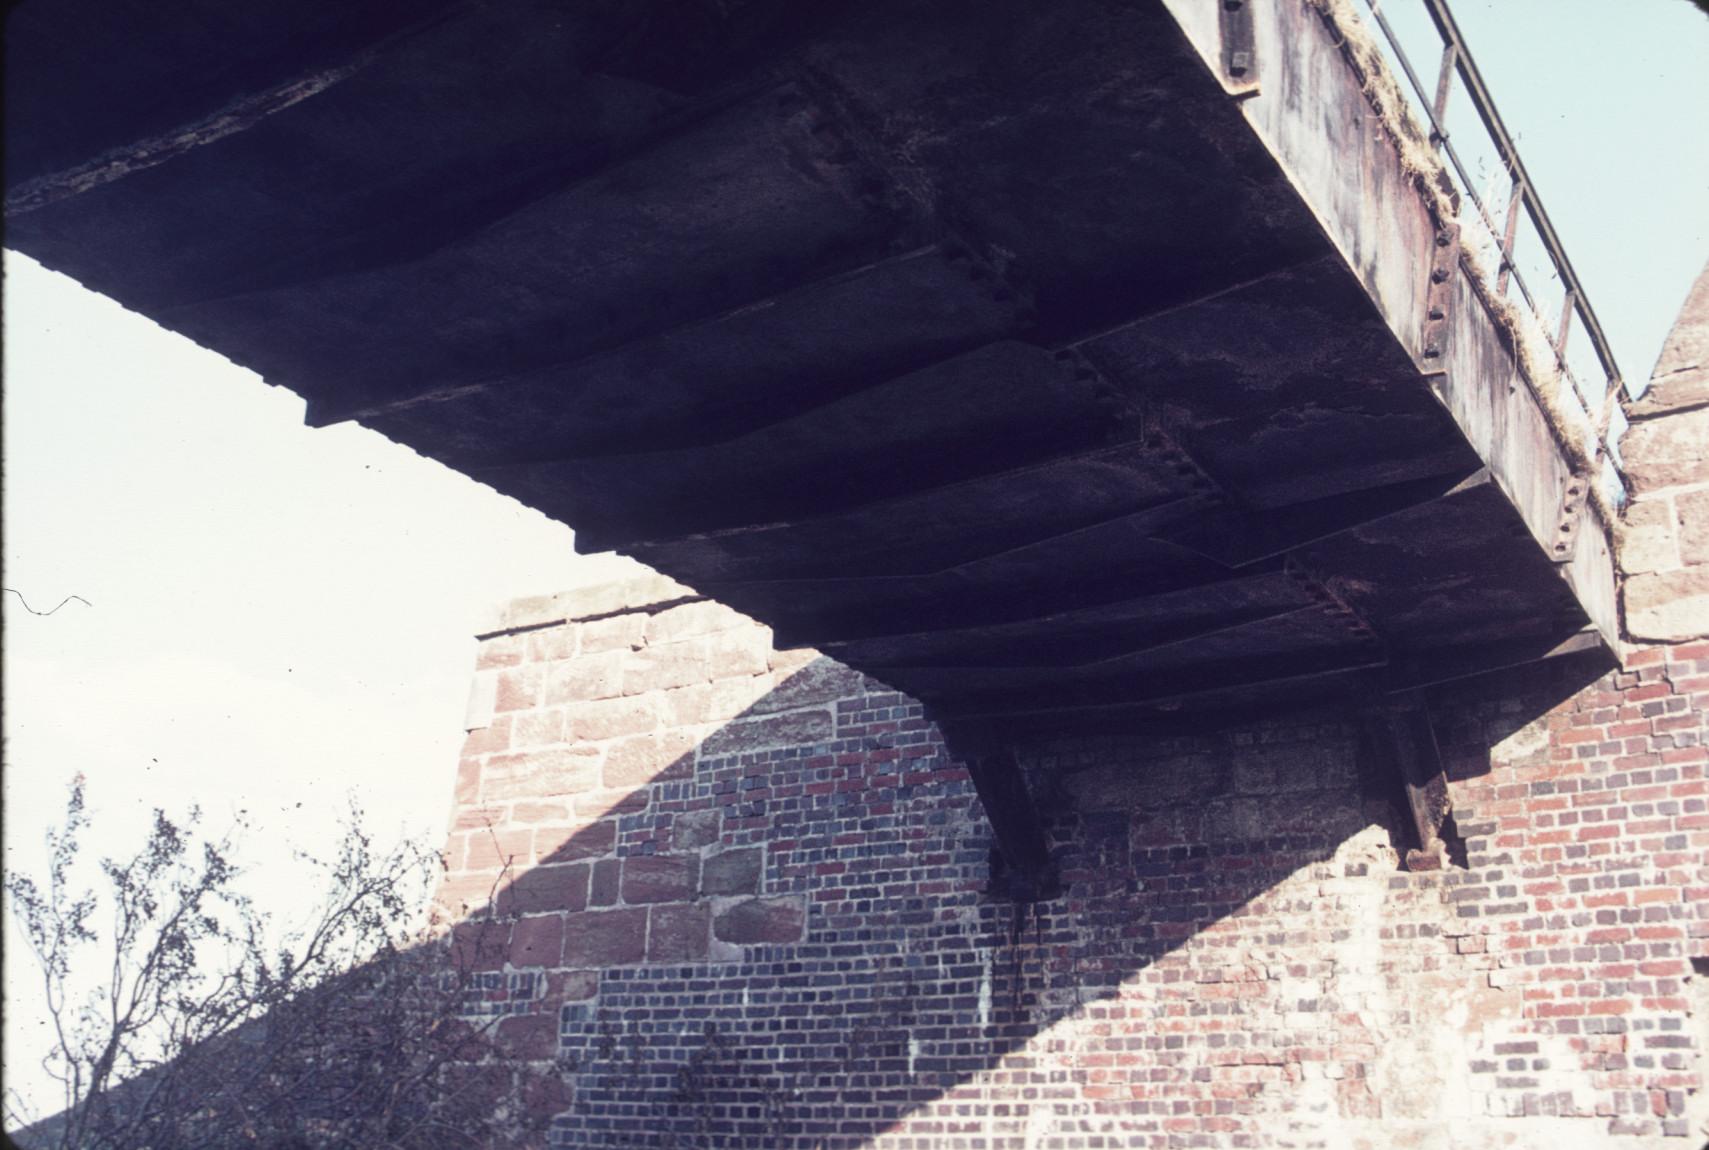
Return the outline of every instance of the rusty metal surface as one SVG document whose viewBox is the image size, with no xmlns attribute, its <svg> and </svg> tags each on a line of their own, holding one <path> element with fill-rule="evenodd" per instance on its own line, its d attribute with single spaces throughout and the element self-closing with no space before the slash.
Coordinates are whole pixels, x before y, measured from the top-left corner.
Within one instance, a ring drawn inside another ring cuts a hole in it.
<svg viewBox="0 0 1709 1150">
<path fill-rule="evenodd" d="M 1380 691 L 1382 674 L 1453 677 L 1550 651 L 1600 618 L 1593 531 L 1577 533 L 1564 582 L 1551 555 L 1574 471 L 1527 393 L 1508 398 L 1514 359 L 1482 309 L 1332 42 L 1277 6 L 1249 0 L 1229 22 L 1178 23 L 1166 4 L 790 5 L 762 0 L 676 25 L 665 3 L 394 15 L 392 26 L 348 28 L 327 11 L 314 64 L 346 58 L 350 75 L 229 135 L 12 217 L 10 243 L 308 397 L 313 422 L 355 418 L 775 626 L 781 643 L 810 644 L 918 695 L 942 717 L 1018 731 L 1072 721 L 1170 722 Z M 122 73 L 144 89 L 211 51 L 194 36 L 150 42 L 160 58 Z M 47 125 L 102 149 L 132 121 L 77 103 Z M 1316 85 L 1321 134 L 1306 139 L 1284 96 Z M 135 99 L 167 112 L 210 99 L 197 87 Z M 13 135 L 26 158 L 62 154 L 25 123 Z M 1224 70 L 1239 54 L 1250 32 L 1252 77 Z"/>
</svg>

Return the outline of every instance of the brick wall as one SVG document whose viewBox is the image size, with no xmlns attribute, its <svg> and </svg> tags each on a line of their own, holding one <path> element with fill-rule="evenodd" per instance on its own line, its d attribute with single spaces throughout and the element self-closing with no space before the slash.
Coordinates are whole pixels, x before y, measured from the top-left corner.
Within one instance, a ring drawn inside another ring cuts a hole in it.
<svg viewBox="0 0 1709 1150">
<path fill-rule="evenodd" d="M 1002 1148 L 1153 1146 L 1549 1147 L 1699 1143 L 1702 1018 L 1691 1013 L 1691 959 L 1709 956 L 1709 815 L 1702 719 L 1709 696 L 1709 643 L 1649 649 L 1604 678 L 1572 660 L 1439 692 L 1432 701 L 1456 805 L 1455 865 L 1431 874 L 1402 871 L 1398 781 L 1367 747 L 1350 713 L 1173 738 L 1086 738 L 1029 749 L 1028 764 L 1065 882 L 1063 897 L 1026 908 L 985 895 L 990 837 L 969 781 L 913 701 L 814 653 L 773 651 L 768 630 L 662 579 L 513 604 L 482 641 L 440 903 L 464 958 L 482 967 L 503 1047 L 536 1069 L 529 1100 L 556 1146 Z"/>
</svg>

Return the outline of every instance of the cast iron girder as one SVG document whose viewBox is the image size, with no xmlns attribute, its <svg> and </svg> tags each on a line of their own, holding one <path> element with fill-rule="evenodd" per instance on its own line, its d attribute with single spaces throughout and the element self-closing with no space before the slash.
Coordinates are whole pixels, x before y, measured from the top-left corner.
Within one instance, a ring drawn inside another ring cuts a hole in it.
<svg viewBox="0 0 1709 1150">
<path fill-rule="evenodd" d="M 951 753 L 966 765 L 994 835 L 991 865 L 990 893 L 1019 902 L 1047 901 L 1060 894 L 1060 879 L 1050 855 L 1048 839 L 1014 751 L 983 724 L 938 723 Z"/>
</svg>

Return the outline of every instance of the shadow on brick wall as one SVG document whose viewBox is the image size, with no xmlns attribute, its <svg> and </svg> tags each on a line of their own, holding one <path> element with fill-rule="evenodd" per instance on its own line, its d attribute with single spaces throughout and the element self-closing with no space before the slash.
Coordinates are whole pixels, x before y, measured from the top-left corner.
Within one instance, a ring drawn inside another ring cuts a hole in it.
<svg viewBox="0 0 1709 1150">
<path fill-rule="evenodd" d="M 1364 753 L 1353 714 L 1332 712 L 1172 738 L 1101 736 L 1029 748 L 1065 892 L 1050 902 L 1021 906 L 986 894 L 991 838 L 970 782 L 916 702 L 813 652 L 771 652 L 766 630 L 735 620 L 668 660 L 647 656 L 658 614 L 620 624 L 629 638 L 607 659 L 602 640 L 571 643 L 551 631 L 503 638 L 494 725 L 470 734 L 443 901 L 463 916 L 452 931 L 461 960 L 484 972 L 501 1045 L 518 1063 L 556 1061 L 549 1143 L 562 1146 L 858 1147 L 871 1144 L 981 1146 L 1024 1137 L 1035 1112 L 1049 1114 L 1050 1130 L 1096 1130 L 1114 1114 L 1157 1131 L 1231 1129 L 1240 1098 L 1298 1071 L 1298 1043 L 1347 1044 L 1342 1010 L 1300 956 L 1312 949 L 1379 943 L 1374 909 L 1401 847 L 1391 778 Z M 1345 1111 L 1378 1113 L 1368 1082 L 1332 1083 Z M 1215 1066 L 1229 1090 L 1220 1102 L 1200 1087 Z M 1334 884 L 1348 884 L 1334 916 L 1317 905 Z M 1085 1059 L 1060 1057 L 1064 1043 L 1084 1047 Z"/>
</svg>

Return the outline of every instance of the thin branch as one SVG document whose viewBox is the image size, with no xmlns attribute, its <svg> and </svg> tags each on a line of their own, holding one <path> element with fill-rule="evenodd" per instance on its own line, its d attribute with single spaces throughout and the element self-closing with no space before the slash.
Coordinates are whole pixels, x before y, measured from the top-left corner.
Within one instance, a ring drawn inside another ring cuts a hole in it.
<svg viewBox="0 0 1709 1150">
<path fill-rule="evenodd" d="M 38 611 L 31 607 L 20 591 L 9 587 L 5 587 L 0 589 L 16 595 L 26 611 L 34 615 L 44 617 L 52 615 L 68 603 L 74 600 L 92 608 L 92 603 L 81 596 L 74 594 L 68 595 L 49 611 Z"/>
</svg>

